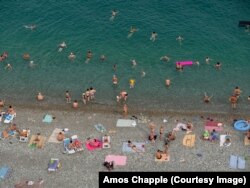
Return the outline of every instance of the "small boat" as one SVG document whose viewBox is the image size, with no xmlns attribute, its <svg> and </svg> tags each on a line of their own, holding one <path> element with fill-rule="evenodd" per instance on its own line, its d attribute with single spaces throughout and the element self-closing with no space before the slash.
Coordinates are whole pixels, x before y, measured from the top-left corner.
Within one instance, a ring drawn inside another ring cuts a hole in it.
<svg viewBox="0 0 250 188">
<path fill-rule="evenodd" d="M 250 128 L 250 123 L 249 125 L 248 121 L 242 120 L 237 120 L 234 124 L 234 128 L 239 131 L 248 131 Z"/>
</svg>

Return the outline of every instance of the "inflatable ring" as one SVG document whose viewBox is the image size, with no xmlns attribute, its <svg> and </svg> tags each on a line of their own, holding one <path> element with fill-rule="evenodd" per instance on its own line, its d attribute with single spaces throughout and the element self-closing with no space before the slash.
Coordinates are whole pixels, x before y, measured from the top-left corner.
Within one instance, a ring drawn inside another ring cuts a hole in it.
<svg viewBox="0 0 250 188">
<path fill-rule="evenodd" d="M 250 129 L 250 125 L 247 121 L 243 120 L 239 120 L 234 123 L 234 128 L 239 131 L 248 131 Z"/>
</svg>

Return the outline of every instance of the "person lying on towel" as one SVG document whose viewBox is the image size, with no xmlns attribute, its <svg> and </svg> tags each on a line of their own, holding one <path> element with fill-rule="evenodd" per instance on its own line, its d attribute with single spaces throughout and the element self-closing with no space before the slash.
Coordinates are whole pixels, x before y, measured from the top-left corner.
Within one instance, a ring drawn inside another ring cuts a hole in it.
<svg viewBox="0 0 250 188">
<path fill-rule="evenodd" d="M 101 145 L 100 141 L 99 141 L 96 139 L 89 139 L 87 142 L 90 146 L 95 147 L 101 147 Z"/>
</svg>

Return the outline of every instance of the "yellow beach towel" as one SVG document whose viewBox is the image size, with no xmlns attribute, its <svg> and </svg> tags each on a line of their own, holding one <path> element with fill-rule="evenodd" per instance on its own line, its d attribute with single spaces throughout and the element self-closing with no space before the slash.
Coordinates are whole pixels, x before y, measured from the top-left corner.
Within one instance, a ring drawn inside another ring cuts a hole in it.
<svg viewBox="0 0 250 188">
<path fill-rule="evenodd" d="M 46 137 L 40 135 L 38 136 L 39 140 L 38 142 L 35 142 L 35 140 L 37 137 L 37 135 L 32 135 L 31 140 L 30 138 L 29 146 L 36 145 L 37 148 L 43 149 L 45 144 L 46 138 Z"/>
<path fill-rule="evenodd" d="M 188 147 L 193 147 L 195 142 L 195 135 L 193 134 L 189 134 L 191 135 L 185 135 L 183 139 L 183 145 L 187 146 Z"/>
<path fill-rule="evenodd" d="M 157 159 L 155 156 L 155 161 L 158 162 L 168 162 L 170 159 L 170 155 L 168 154 L 162 154 L 162 158 L 161 159 Z"/>
</svg>

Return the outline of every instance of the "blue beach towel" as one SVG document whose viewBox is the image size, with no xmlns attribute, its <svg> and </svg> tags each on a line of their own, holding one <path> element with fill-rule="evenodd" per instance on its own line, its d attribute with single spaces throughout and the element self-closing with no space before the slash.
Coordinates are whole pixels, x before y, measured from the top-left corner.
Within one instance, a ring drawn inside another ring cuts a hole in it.
<svg viewBox="0 0 250 188">
<path fill-rule="evenodd" d="M 98 123 L 99 124 L 94 125 L 97 131 L 102 132 L 106 132 L 106 129 L 102 124 Z"/>
<path fill-rule="evenodd" d="M 3 167 L 1 167 L 0 170 L 0 180 L 2 180 L 8 177 L 9 177 L 11 169 L 9 167 L 5 166 Z"/>
<path fill-rule="evenodd" d="M 237 169 L 238 159 L 238 157 L 234 155 L 231 155 L 230 158 L 230 163 L 229 161 L 230 168 L 235 169 Z"/>
<path fill-rule="evenodd" d="M 128 142 L 123 142 L 122 148 L 122 152 L 133 153 L 135 152 L 132 148 L 128 146 Z M 142 152 L 145 152 L 145 142 L 134 142 L 132 143 L 137 146 L 135 147 Z"/>
<path fill-rule="evenodd" d="M 244 158 L 239 156 L 238 159 L 238 167 L 237 165 L 238 169 L 245 169 L 245 164 L 246 162 Z"/>
<path fill-rule="evenodd" d="M 42 122 L 46 123 L 50 123 L 54 120 L 53 119 L 52 115 L 46 114 L 43 119 Z"/>
</svg>

